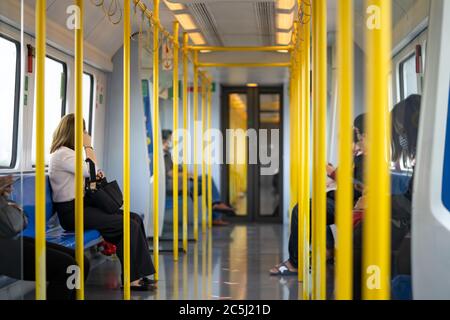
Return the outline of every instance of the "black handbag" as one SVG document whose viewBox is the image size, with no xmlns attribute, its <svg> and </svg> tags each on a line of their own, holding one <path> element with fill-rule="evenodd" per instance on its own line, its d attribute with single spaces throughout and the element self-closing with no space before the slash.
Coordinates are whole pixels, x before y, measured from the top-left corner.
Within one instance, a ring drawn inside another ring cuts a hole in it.
<svg viewBox="0 0 450 320">
<path fill-rule="evenodd" d="M 90 179 L 86 179 L 86 188 L 85 197 L 90 205 L 99 209 L 109 214 L 117 214 L 123 205 L 123 195 L 117 181 L 108 182 L 106 178 L 103 178 L 97 181 L 96 175 L 95 164 L 89 159 L 85 161 L 89 164 Z"/>
</svg>

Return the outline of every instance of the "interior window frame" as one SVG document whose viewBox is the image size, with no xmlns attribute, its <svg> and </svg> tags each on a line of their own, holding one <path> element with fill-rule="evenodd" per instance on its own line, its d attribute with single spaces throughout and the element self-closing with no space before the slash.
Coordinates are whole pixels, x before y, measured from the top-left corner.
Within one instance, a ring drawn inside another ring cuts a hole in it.
<svg viewBox="0 0 450 320">
<path fill-rule="evenodd" d="M 404 74 L 404 66 L 407 61 L 411 60 L 411 58 L 416 58 L 416 53 L 415 51 L 409 55 L 407 55 L 404 59 L 400 61 L 399 66 L 399 75 L 400 95 L 400 101 L 402 101 L 406 99 L 407 98 L 405 95 L 405 84 L 404 79 L 405 81 Z"/>
<path fill-rule="evenodd" d="M 0 166 L 0 169 L 13 169 L 16 167 L 18 158 L 17 156 L 18 152 L 18 139 L 19 127 L 20 105 L 20 97 L 21 79 L 20 75 L 21 71 L 21 60 L 22 60 L 20 47 L 20 43 L 14 39 L 5 35 L 0 33 L 0 38 L 10 42 L 15 45 L 16 49 L 16 66 L 15 83 L 14 104 L 13 135 L 11 161 L 9 166 Z"/>
<path fill-rule="evenodd" d="M 47 54 L 46 58 L 54 61 L 61 64 L 63 68 L 64 80 L 63 89 L 63 93 L 61 105 L 61 112 L 60 119 L 61 119 L 66 115 L 67 111 L 67 99 L 68 77 L 68 67 L 66 62 L 60 59 L 59 59 Z M 33 112 L 35 115 L 36 109 L 35 111 L 36 105 L 35 103 Z M 32 167 L 35 168 L 37 164 L 33 163 L 32 162 Z M 46 163 L 44 167 L 48 167 L 48 163 Z M 35 128 L 33 126 L 33 132 L 35 132 Z M 36 91 L 36 87 L 34 90 Z M 31 161 L 33 162 L 32 158 Z M 33 117 L 35 116 L 34 114 Z"/>
<path fill-rule="evenodd" d="M 92 136 L 93 123 L 94 109 L 94 92 L 95 78 L 93 74 L 88 72 L 84 72 L 84 75 L 86 75 L 89 77 L 90 81 L 90 91 L 89 96 L 90 94 L 89 103 L 89 122 L 87 125 L 88 129 L 88 133 Z"/>
<path fill-rule="evenodd" d="M 68 69 L 67 64 L 66 62 L 54 57 L 50 55 L 46 55 L 46 58 L 50 59 L 56 62 L 61 64 L 63 68 L 64 80 L 63 89 L 63 93 L 61 107 L 61 118 L 65 116 L 67 111 L 67 100 L 68 76 Z"/>
</svg>

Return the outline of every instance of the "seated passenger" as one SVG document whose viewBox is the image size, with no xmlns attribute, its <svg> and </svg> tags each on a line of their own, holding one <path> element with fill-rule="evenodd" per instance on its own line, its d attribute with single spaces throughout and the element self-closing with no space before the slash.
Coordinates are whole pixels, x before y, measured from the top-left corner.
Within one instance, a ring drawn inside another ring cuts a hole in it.
<svg viewBox="0 0 450 320">
<path fill-rule="evenodd" d="M 355 153 L 354 162 L 354 203 L 356 203 L 362 194 L 363 168 L 364 157 L 366 150 L 366 135 L 364 123 L 365 113 L 355 118 L 354 125 Z M 270 275 L 275 276 L 292 276 L 298 274 L 298 205 L 296 205 L 292 211 L 291 224 L 291 230 L 288 247 L 289 251 L 289 259 L 283 263 L 279 264 L 270 270 Z M 327 223 L 327 260 L 332 262 L 334 249 L 334 240 L 332 232 L 329 226 L 335 224 L 335 191 L 333 187 L 329 186 L 329 190 L 327 193 L 326 205 Z M 331 179 L 335 179 L 336 175 L 336 170 L 332 165 L 327 165 L 327 174 Z M 309 209 L 312 210 L 311 204 Z"/>
<path fill-rule="evenodd" d="M 2 231 L 0 234 L 0 274 L 20 280 L 31 281 L 35 281 L 35 239 L 19 236 L 4 238 L 1 237 Z M 75 259 L 75 251 L 62 246 L 47 242 L 46 245 L 46 278 L 48 283 L 47 292 L 47 300 L 74 300 L 76 297 L 76 290 L 68 287 L 67 282 L 69 277 L 74 276 L 68 272 L 70 267 L 78 265 Z M 7 200 L 12 190 L 13 179 L 10 175 L 9 177 L 0 177 L 0 215 L 12 214 L 22 215 L 22 209 L 15 203 Z M 89 260 L 85 257 L 84 276 L 86 280 L 90 269 Z M 4 226 L 0 226 L 0 230 L 4 230 Z M 22 229 L 25 229 L 25 224 Z"/>
<path fill-rule="evenodd" d="M 414 172 L 421 107 L 421 95 L 411 95 L 410 97 L 396 105 L 391 113 L 392 121 L 392 162 L 403 161 L 406 168 L 410 162 Z M 403 272 L 409 272 L 407 265 L 410 265 L 411 257 L 410 242 L 412 202 L 414 173 L 407 189 L 404 195 L 397 195 L 391 196 L 391 238 L 392 260 L 393 266 L 392 270 L 394 275 L 399 266 Z M 364 220 L 354 228 L 353 244 L 354 248 L 354 299 L 361 299 L 362 263 L 362 237 L 363 229 L 362 224 Z M 357 207 L 360 211 L 365 209 L 365 198 L 363 197 Z M 395 265 L 397 252 L 399 264 Z"/>
<path fill-rule="evenodd" d="M 164 157 L 166 173 L 166 191 L 168 196 L 173 196 L 173 163 L 171 151 L 172 151 L 172 136 L 173 134 L 171 130 L 162 130 L 163 145 Z M 224 221 L 221 214 L 218 212 L 224 212 L 235 216 L 234 209 L 222 202 L 220 198 L 220 194 L 214 180 L 212 182 L 212 194 L 213 216 L 213 226 L 221 226 L 228 225 L 228 222 Z M 178 187 L 178 191 L 180 195 L 183 189 L 182 170 L 182 166 L 179 166 Z M 201 196 L 202 184 L 202 176 L 198 176 L 198 180 L 199 196 Z M 192 199 L 193 193 L 192 191 L 193 187 L 191 181 L 189 194 Z M 193 177 L 189 175 L 189 178 L 192 182 Z"/>
<path fill-rule="evenodd" d="M 49 173 L 53 196 L 54 205 L 62 227 L 68 231 L 75 231 L 75 153 L 74 149 L 75 139 L 75 119 L 74 114 L 69 114 L 62 119 L 53 136 L 49 166 Z M 155 273 L 149 250 L 142 219 L 136 213 L 130 213 L 130 236 L 131 290 L 142 291 L 154 290 L 157 285 L 146 277 Z M 84 211 L 84 229 L 98 230 L 105 240 L 117 246 L 117 254 L 123 266 L 123 212 L 119 211 L 112 215 L 90 205 L 89 199 L 85 196 Z M 89 134 L 85 130 L 83 143 L 86 157 L 96 163 L 96 158 Z M 83 177 L 89 177 L 89 164 L 84 163 Z M 98 176 L 102 178 L 103 174 L 99 172 Z"/>
</svg>

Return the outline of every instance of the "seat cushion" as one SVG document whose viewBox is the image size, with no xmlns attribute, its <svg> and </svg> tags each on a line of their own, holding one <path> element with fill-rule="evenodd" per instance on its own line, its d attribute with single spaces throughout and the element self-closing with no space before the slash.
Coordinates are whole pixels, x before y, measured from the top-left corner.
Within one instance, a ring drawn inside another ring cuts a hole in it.
<svg viewBox="0 0 450 320">
<path fill-rule="evenodd" d="M 76 240 L 74 232 L 67 232 L 60 227 L 47 231 L 47 235 L 46 237 L 48 242 L 54 243 L 71 249 L 75 249 Z M 97 244 L 102 240 L 101 236 L 99 232 L 95 230 L 88 230 L 84 232 L 84 247 L 89 248 Z"/>
</svg>

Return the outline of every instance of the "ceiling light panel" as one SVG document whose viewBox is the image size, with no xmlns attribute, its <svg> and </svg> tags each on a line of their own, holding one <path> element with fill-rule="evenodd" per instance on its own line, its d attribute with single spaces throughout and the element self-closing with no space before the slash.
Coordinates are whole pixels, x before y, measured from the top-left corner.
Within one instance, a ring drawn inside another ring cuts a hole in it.
<svg viewBox="0 0 450 320">
<path fill-rule="evenodd" d="M 288 30 L 289 30 L 292 28 L 294 20 L 294 14 L 293 12 L 291 13 L 278 13 L 276 17 L 276 21 L 277 29 Z"/>
<path fill-rule="evenodd" d="M 189 33 L 189 36 L 194 44 L 197 45 L 205 45 L 206 43 L 206 42 L 202 34 L 198 32 L 194 32 L 196 33 Z"/>
<path fill-rule="evenodd" d="M 185 10 L 185 8 L 183 4 L 176 3 L 166 0 L 164 0 L 164 2 L 168 8 L 172 11 L 180 11 Z"/>
<path fill-rule="evenodd" d="M 282 45 L 289 45 L 291 42 L 292 35 L 292 31 L 288 32 L 277 32 L 277 44 Z"/>
<path fill-rule="evenodd" d="M 177 20 L 178 20 L 185 31 L 189 31 L 197 29 L 197 27 L 194 21 L 190 15 L 188 14 L 178 14 L 176 15 L 175 16 Z"/>
<path fill-rule="evenodd" d="M 290 11 L 295 7 L 296 1 L 297 0 L 277 0 L 276 3 L 276 9 L 279 10 L 283 10 Z"/>
</svg>

